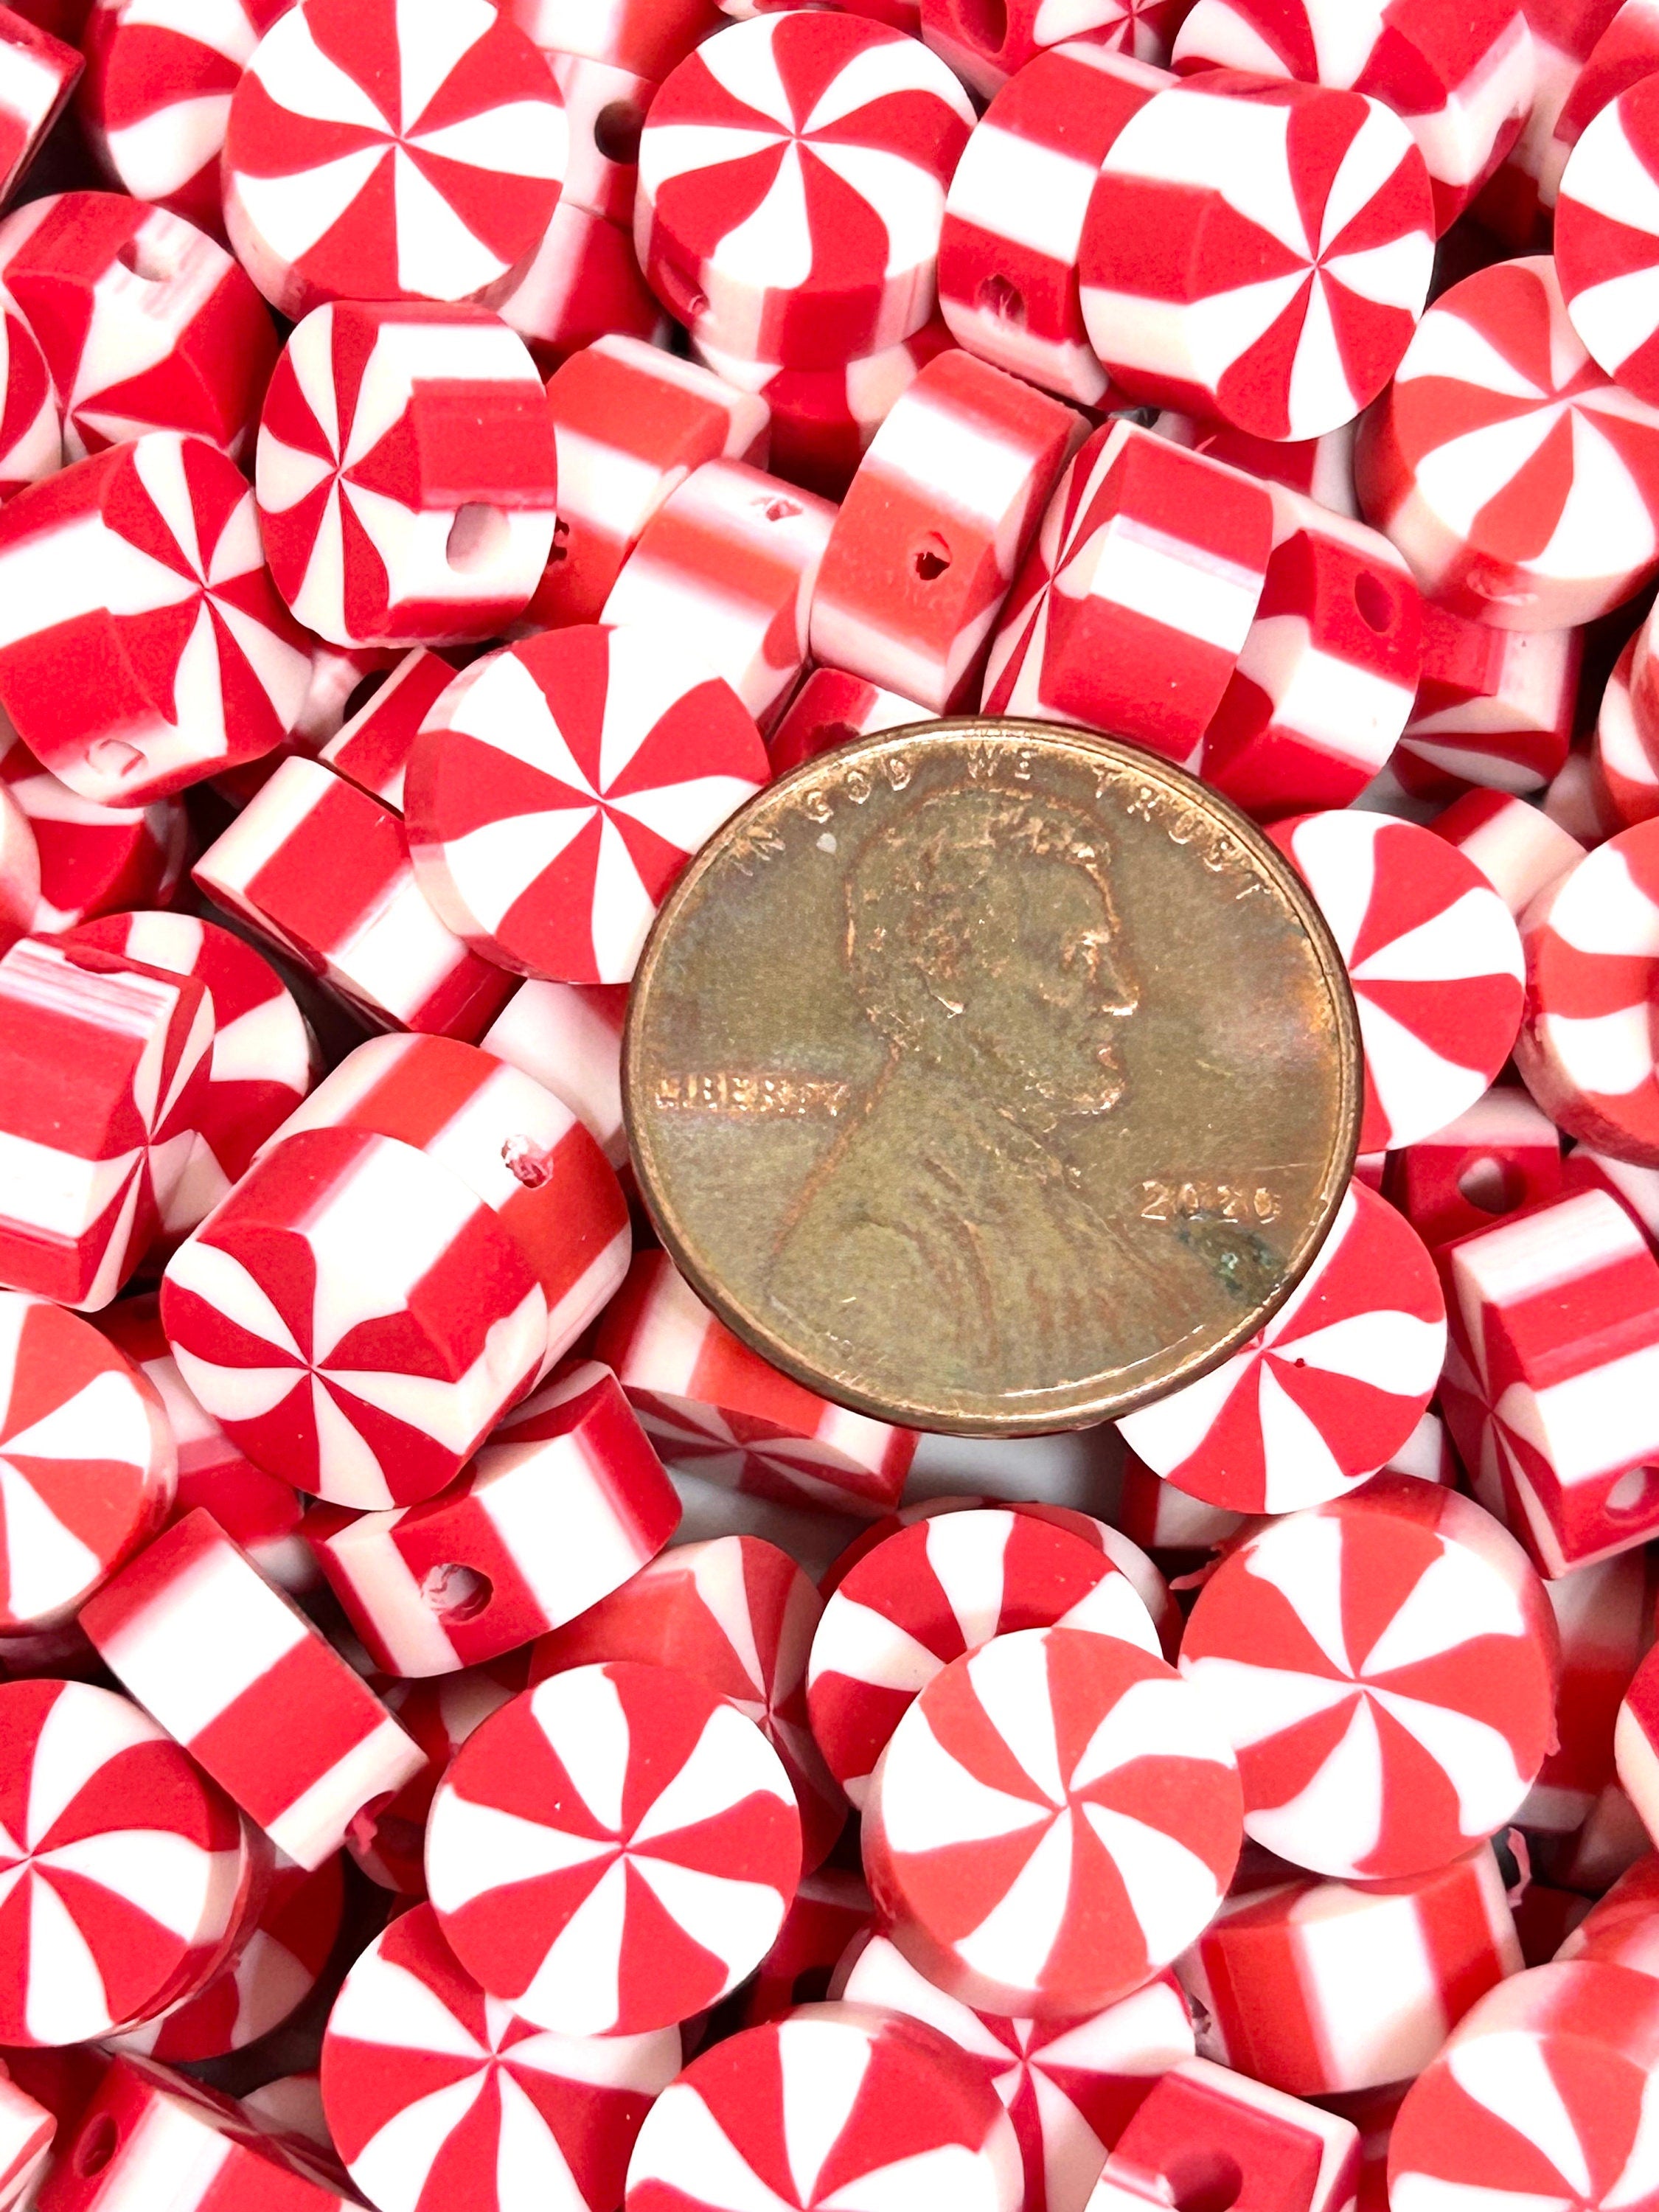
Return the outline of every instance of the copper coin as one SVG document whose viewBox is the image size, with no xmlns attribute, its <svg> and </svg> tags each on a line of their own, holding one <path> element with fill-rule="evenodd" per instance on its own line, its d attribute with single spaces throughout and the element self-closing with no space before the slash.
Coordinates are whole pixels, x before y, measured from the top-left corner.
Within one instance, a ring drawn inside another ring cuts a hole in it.
<svg viewBox="0 0 1659 2212">
<path fill-rule="evenodd" d="M 625 1109 L 639 1184 L 665 1245 L 700 1295 L 736 1333 L 782 1371 L 844 1405 L 894 1423 L 967 1435 L 1050 1431 L 1123 1413 L 1205 1373 L 1251 1336 L 1289 1294 L 1320 1247 L 1352 1172 L 1362 1091 L 1358 1023 L 1340 955 L 1300 877 L 1243 816 L 1188 775 L 1136 748 L 1066 726 L 958 720 L 864 737 L 791 771 L 735 815 L 689 867 L 659 913 L 635 981 L 623 1052 Z"/>
</svg>

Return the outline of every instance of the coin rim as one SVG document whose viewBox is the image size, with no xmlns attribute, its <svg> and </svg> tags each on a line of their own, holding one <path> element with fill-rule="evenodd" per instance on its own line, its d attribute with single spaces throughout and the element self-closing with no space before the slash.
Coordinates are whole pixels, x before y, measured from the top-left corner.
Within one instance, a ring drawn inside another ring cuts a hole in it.
<svg viewBox="0 0 1659 2212">
<path fill-rule="evenodd" d="M 663 1247 L 698 1296 L 739 1340 L 791 1380 L 849 1410 L 894 1425 L 939 1434 L 983 1438 L 1065 1433 L 1117 1419 L 1200 1380 L 1220 1366 L 1270 1321 L 1298 1287 L 1323 1246 L 1355 1172 L 1363 1106 L 1364 1063 L 1358 1012 L 1344 959 L 1322 913 L 1300 873 L 1254 821 L 1222 794 L 1164 757 L 1126 740 L 1067 723 L 969 715 L 928 720 L 862 735 L 813 757 L 764 786 L 722 823 L 678 878 L 657 912 L 629 988 L 621 1060 L 623 1113 L 636 1188 Z M 827 771 L 854 759 L 878 761 L 889 750 L 975 738 L 1051 744 L 1057 739 L 1165 782 L 1175 797 L 1195 803 L 1240 840 L 1291 905 L 1314 947 L 1334 1008 L 1340 1058 L 1339 1141 L 1320 1192 L 1318 1206 L 1278 1290 L 1181 1375 L 1123 1392 L 1076 1389 L 1070 1404 L 1055 1403 L 1059 1385 L 1042 1408 L 990 1417 L 873 1393 L 854 1378 L 816 1365 L 738 1305 L 695 1260 L 648 1166 L 641 1103 L 642 1006 L 678 914 L 749 819 L 793 791 L 821 781 Z"/>
</svg>

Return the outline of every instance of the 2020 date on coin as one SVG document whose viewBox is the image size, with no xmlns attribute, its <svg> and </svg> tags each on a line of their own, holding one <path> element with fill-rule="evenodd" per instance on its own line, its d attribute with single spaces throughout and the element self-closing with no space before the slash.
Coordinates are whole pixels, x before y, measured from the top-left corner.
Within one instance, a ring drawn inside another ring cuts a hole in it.
<svg viewBox="0 0 1659 2212">
<path fill-rule="evenodd" d="M 965 720 L 923 725 L 856 740 L 781 777 L 733 817 L 689 867 L 659 914 L 634 986 L 624 1046 L 624 1100 L 639 1185 L 665 1247 L 720 1317 L 775 1365 L 842 1404 L 896 1423 L 964 1434 L 1037 1433 L 1115 1417 L 1202 1374 L 1247 1340 L 1287 1297 L 1318 1249 L 1352 1174 L 1362 1091 L 1357 1021 L 1340 957 L 1299 877 L 1241 814 L 1181 771 L 1129 745 L 1058 726 Z"/>
</svg>

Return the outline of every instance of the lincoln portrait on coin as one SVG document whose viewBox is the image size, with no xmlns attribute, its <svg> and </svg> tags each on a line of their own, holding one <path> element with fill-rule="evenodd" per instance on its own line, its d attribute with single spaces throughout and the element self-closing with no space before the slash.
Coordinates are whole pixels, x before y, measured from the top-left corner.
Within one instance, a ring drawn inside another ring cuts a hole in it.
<svg viewBox="0 0 1659 2212">
<path fill-rule="evenodd" d="M 918 1331 L 965 1382 L 995 1371 L 1010 1388 L 1052 1386 L 1064 1368 L 1143 1355 L 1133 1316 L 1147 1310 L 1152 1269 L 1129 1224 L 1100 1212 L 1066 1155 L 1066 1134 L 1119 1109 L 1127 1087 L 1120 1039 L 1139 1007 L 1143 982 L 1124 944 L 1111 882 L 1111 857 L 1098 823 L 1060 799 L 972 786 L 926 797 L 870 838 L 851 863 L 845 887 L 845 968 L 856 999 L 888 1049 L 885 1066 L 806 1184 L 776 1242 L 767 1285 L 775 1306 L 858 1358 L 891 1370 Z"/>
</svg>

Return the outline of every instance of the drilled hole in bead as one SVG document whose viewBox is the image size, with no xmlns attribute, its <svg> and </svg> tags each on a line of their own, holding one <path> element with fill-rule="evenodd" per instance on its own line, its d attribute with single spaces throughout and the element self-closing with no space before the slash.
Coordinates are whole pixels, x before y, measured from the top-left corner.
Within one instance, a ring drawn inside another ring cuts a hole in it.
<svg viewBox="0 0 1659 2212">
<path fill-rule="evenodd" d="M 1008 15 L 1005 0 L 957 0 L 956 14 L 963 38 L 981 53 L 993 54 L 1000 52 L 1008 36 Z"/>
<path fill-rule="evenodd" d="M 769 495 L 757 502 L 765 520 L 774 524 L 794 519 L 801 514 L 802 510 L 798 503 L 781 495 Z"/>
<path fill-rule="evenodd" d="M 100 738 L 94 741 L 87 749 L 88 765 L 99 773 L 119 780 L 125 779 L 145 766 L 145 756 L 140 749 L 124 740 L 114 738 Z"/>
<path fill-rule="evenodd" d="M 694 325 L 704 316 L 708 305 L 707 295 L 689 277 L 672 266 L 659 264 L 652 269 L 652 283 L 672 315 L 684 325 Z"/>
<path fill-rule="evenodd" d="M 389 1867 L 400 1861 L 418 1865 L 422 1859 L 425 1832 L 423 1824 L 401 1815 L 389 1815 L 370 1824 L 366 1832 L 360 1835 L 355 1825 L 351 1832 L 361 1850 L 375 1856 Z"/>
<path fill-rule="evenodd" d="M 541 1188 L 550 1181 L 552 1170 L 549 1154 L 529 1135 L 515 1134 L 507 1137 L 501 1146 L 501 1157 L 504 1164 L 517 1181 L 527 1189 Z"/>
<path fill-rule="evenodd" d="M 1243 2174 L 1237 2160 L 1224 2149 L 1203 2146 L 1181 2154 L 1165 2176 L 1174 2212 L 1231 2212 L 1243 2188 Z"/>
<path fill-rule="evenodd" d="M 1650 1513 L 1659 1490 L 1659 1467 L 1645 1466 L 1630 1470 L 1615 1483 L 1604 1501 L 1603 1513 L 1614 1519 Z"/>
<path fill-rule="evenodd" d="M 453 518 L 447 539 L 446 557 L 450 568 L 462 574 L 475 574 L 487 570 L 501 559 L 507 544 L 509 527 L 506 515 L 496 508 L 472 502 L 459 508 Z"/>
<path fill-rule="evenodd" d="M 931 583 L 946 573 L 951 565 L 952 556 L 947 544 L 936 532 L 927 532 L 912 551 L 911 564 L 916 578 L 924 583 Z"/>
<path fill-rule="evenodd" d="M 341 718 L 341 726 L 353 720 L 368 704 L 386 683 L 389 671 L 374 671 L 361 679 L 354 687 L 346 700 Z"/>
<path fill-rule="evenodd" d="M 421 1595 L 430 1610 L 444 1623 L 457 1626 L 477 1619 L 493 1601 L 493 1584 L 487 1576 L 462 1564 L 452 1563 L 432 1568 L 422 1580 Z"/>
<path fill-rule="evenodd" d="M 980 310 L 1021 328 L 1025 326 L 1027 312 L 1024 295 L 1005 275 L 994 274 L 982 281 L 977 289 L 976 304 Z"/>
<path fill-rule="evenodd" d="M 1492 1156 L 1482 1156 L 1468 1163 L 1456 1179 L 1460 1195 L 1481 1211 L 1496 1215 L 1510 1212 L 1522 1202 L 1526 1193 L 1523 1178 L 1512 1165 Z"/>
<path fill-rule="evenodd" d="M 1362 571 L 1354 581 L 1353 594 L 1356 607 L 1363 621 L 1376 633 L 1384 633 L 1391 625 L 1394 610 L 1394 598 L 1382 580 L 1370 573 Z"/>
<path fill-rule="evenodd" d="M 631 166 L 636 162 L 644 116 L 632 103 L 620 100 L 607 104 L 597 116 L 592 131 L 596 149 L 605 161 L 621 166 Z"/>
<path fill-rule="evenodd" d="M 557 564 L 568 558 L 569 523 L 562 519 L 556 521 L 553 540 L 549 555 L 549 565 Z"/>
<path fill-rule="evenodd" d="M 76 2172 L 83 2178 L 89 2179 L 102 2172 L 112 2160 L 118 2144 L 118 2133 L 114 2121 L 106 2113 L 94 2119 L 81 2136 L 76 2146 L 73 2161 Z"/>
<path fill-rule="evenodd" d="M 176 273 L 175 264 L 158 251 L 152 242 L 135 238 L 118 247 L 115 258 L 120 265 L 144 283 L 158 284 L 169 281 Z"/>
</svg>

